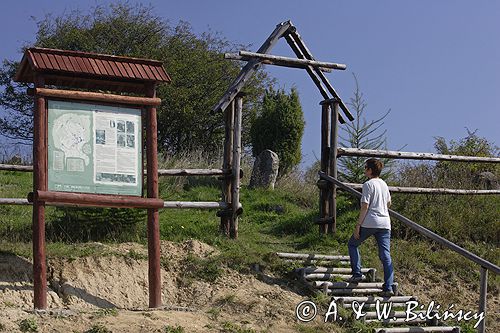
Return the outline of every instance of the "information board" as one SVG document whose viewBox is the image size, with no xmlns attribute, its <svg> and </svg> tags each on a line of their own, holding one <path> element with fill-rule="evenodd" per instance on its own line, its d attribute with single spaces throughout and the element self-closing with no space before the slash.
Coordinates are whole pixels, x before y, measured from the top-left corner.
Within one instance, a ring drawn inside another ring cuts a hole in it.
<svg viewBox="0 0 500 333">
<path fill-rule="evenodd" d="M 129 195 L 142 196 L 142 162 L 141 113 L 140 109 L 61 101 L 48 100 L 48 189 L 55 191 L 93 193 Z"/>
</svg>

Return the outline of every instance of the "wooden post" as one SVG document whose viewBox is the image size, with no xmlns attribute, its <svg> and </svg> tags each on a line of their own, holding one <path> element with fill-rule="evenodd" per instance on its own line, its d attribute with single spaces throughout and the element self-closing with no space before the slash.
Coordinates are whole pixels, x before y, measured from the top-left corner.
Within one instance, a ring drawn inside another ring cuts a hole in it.
<svg viewBox="0 0 500 333">
<path fill-rule="evenodd" d="M 234 124 L 234 120 L 235 104 L 234 99 L 230 105 L 226 108 L 224 116 L 225 124 L 225 138 L 224 142 L 223 163 L 223 169 L 227 170 L 232 169 L 232 156 L 233 146 Z M 230 205 L 231 201 L 232 180 L 232 176 L 223 175 L 222 180 L 222 201 Z M 230 231 L 230 218 L 225 214 L 221 214 L 220 232 L 229 237 Z"/>
<path fill-rule="evenodd" d="M 147 233 L 148 231 L 148 257 L 149 303 L 149 307 L 152 308 L 160 307 L 162 303 L 161 296 L 160 254 L 159 212 L 157 208 L 150 208 L 148 211 Z M 146 134 L 147 174 L 147 194 L 148 198 L 159 198 L 158 183 L 158 167 L 157 144 L 157 122 L 156 107 L 152 106 L 148 106 L 146 110 L 147 114 Z M 146 85 L 146 93 L 148 97 L 155 98 L 156 92 L 154 83 Z"/>
<path fill-rule="evenodd" d="M 326 103 L 322 103 L 321 133 L 321 171 L 329 175 L 330 171 L 329 172 L 330 136 L 330 122 L 329 105 Z M 329 190 L 326 188 L 320 188 L 320 220 L 322 222 L 319 226 L 319 231 L 321 235 L 327 232 L 327 227 L 326 220 L 329 216 L 329 205 L 328 194 Z"/>
<path fill-rule="evenodd" d="M 330 104 L 331 116 L 331 135 L 330 156 L 330 160 L 329 171 L 331 176 L 337 179 L 337 157 L 338 135 L 338 128 L 339 124 L 338 120 L 339 112 L 339 103 L 337 99 Z M 336 197 L 337 189 L 336 185 L 330 186 L 330 193 L 329 200 L 330 206 L 329 208 L 330 212 L 330 216 L 332 220 L 328 225 L 328 233 L 333 235 L 336 231 Z"/>
<path fill-rule="evenodd" d="M 241 94 L 236 96 L 236 102 L 234 118 L 233 148 L 232 165 L 233 163 L 232 172 L 232 215 L 230 221 L 230 237 L 236 239 L 238 236 L 238 223 L 239 201 L 240 179 L 240 169 L 241 147 L 241 136 L 242 114 L 242 109 L 243 99 Z"/>
<path fill-rule="evenodd" d="M 484 318 L 478 326 L 477 329 L 478 333 L 485 333 L 486 325 L 486 317 L 487 299 L 486 294 L 487 296 L 487 289 L 488 271 L 485 267 L 481 266 L 480 269 L 480 292 L 479 309 L 479 313 L 483 312 L 484 314 Z"/>
<path fill-rule="evenodd" d="M 45 203 L 35 200 L 32 211 L 33 260 L 34 294 L 34 309 L 47 309 L 47 290 L 46 267 L 45 240 Z M 47 178 L 47 112 L 45 98 L 42 96 L 35 96 L 34 121 L 33 144 L 33 191 L 41 190 L 46 191 L 48 187 Z M 35 87 L 44 87 L 44 78 L 36 75 L 35 80 Z"/>
</svg>

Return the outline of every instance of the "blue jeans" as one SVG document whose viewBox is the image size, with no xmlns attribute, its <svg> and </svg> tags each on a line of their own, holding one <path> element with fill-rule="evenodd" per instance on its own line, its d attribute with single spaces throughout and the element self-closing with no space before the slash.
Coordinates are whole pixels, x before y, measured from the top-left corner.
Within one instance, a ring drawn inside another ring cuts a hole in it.
<svg viewBox="0 0 500 333">
<path fill-rule="evenodd" d="M 352 272 L 352 276 L 362 276 L 361 269 L 361 260 L 358 248 L 362 242 L 372 235 L 374 235 L 377 241 L 379 257 L 383 265 L 384 273 L 384 280 L 383 291 L 392 291 L 392 287 L 394 282 L 394 275 L 392 262 L 390 254 L 390 240 L 391 230 L 387 229 L 373 228 L 368 228 L 360 227 L 360 237 L 357 241 L 352 235 L 348 242 L 348 248 Z"/>
</svg>

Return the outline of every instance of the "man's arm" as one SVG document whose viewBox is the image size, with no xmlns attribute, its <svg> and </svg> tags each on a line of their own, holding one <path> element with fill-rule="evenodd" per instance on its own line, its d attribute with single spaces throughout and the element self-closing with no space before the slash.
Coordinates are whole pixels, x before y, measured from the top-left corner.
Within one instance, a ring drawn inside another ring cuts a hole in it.
<svg viewBox="0 0 500 333">
<path fill-rule="evenodd" d="M 360 228 L 363 223 L 365 218 L 367 214 L 369 204 L 362 201 L 361 206 L 359 218 L 354 231 L 354 237 L 355 239 L 359 239 L 360 237 Z"/>
<path fill-rule="evenodd" d="M 360 226 L 361 226 L 366 216 L 368 209 L 369 204 L 367 203 L 362 202 L 361 204 L 360 213 L 357 225 Z"/>
</svg>

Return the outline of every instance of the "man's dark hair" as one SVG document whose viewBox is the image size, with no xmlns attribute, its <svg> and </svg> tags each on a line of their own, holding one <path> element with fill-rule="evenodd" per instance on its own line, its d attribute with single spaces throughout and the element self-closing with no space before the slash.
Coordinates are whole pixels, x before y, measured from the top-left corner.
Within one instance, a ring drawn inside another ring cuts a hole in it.
<svg viewBox="0 0 500 333">
<path fill-rule="evenodd" d="M 371 169 L 373 177 L 379 177 L 383 168 L 384 167 L 383 162 L 378 159 L 372 158 L 371 158 L 366 161 L 366 169 Z"/>
</svg>

